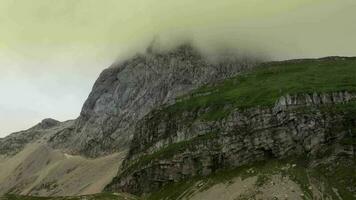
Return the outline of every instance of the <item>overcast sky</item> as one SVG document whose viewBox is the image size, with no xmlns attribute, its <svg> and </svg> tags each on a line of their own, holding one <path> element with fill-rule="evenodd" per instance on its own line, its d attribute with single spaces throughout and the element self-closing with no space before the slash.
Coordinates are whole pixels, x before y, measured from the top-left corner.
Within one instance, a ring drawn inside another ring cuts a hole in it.
<svg viewBox="0 0 356 200">
<path fill-rule="evenodd" d="M 0 0 L 0 137 L 15 131 L 26 129 L 47 117 L 63 120 L 76 118 L 79 114 L 82 105 L 99 73 L 117 59 L 122 59 L 138 51 L 142 51 L 155 36 L 159 36 L 161 44 L 172 45 L 182 40 L 192 40 L 202 48 L 215 48 L 219 46 L 226 46 L 253 53 L 266 55 L 273 59 L 284 59 L 306 57 L 319 57 L 333 55 L 342 55 L 351 56 L 356 55 L 356 0 L 350 0 L 59 0 Z"/>
</svg>

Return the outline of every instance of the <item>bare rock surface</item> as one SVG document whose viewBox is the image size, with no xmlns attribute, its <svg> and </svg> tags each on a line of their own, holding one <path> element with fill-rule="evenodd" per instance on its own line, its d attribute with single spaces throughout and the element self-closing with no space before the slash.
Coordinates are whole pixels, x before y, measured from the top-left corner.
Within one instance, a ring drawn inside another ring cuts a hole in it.
<svg viewBox="0 0 356 200">
<path fill-rule="evenodd" d="M 73 119 L 62 123 L 56 120 L 52 119 L 45 119 L 30 129 L 13 133 L 6 137 L 0 140 L 0 155 L 12 156 L 16 154 L 22 150 L 27 144 L 32 143 L 38 140 L 42 139 L 47 140 L 54 134 L 58 132 L 61 132 L 69 127 L 73 126 Z"/>
<path fill-rule="evenodd" d="M 130 192 L 135 194 L 150 193 L 169 183 L 182 181 L 197 176 L 207 176 L 219 170 L 237 167 L 260 161 L 272 159 L 282 159 L 287 157 L 304 155 L 312 160 L 331 154 L 337 155 L 342 154 L 353 158 L 356 154 L 353 142 L 344 142 L 352 139 L 354 127 L 356 127 L 356 120 L 352 110 L 346 109 L 337 109 L 336 105 L 343 104 L 356 100 L 355 94 L 346 92 L 335 92 L 333 93 L 288 95 L 279 99 L 274 107 L 268 108 L 256 107 L 242 110 L 236 109 L 226 116 L 220 119 L 210 120 L 202 120 L 201 116 L 210 111 L 206 108 L 199 110 L 188 110 L 181 113 L 170 112 L 164 108 L 156 110 L 145 116 L 138 124 L 129 153 L 122 166 L 122 171 L 108 187 L 108 190 L 115 190 Z"/>
<path fill-rule="evenodd" d="M 96 157 L 127 149 L 132 137 L 136 122 L 156 107 L 169 102 L 174 101 L 175 97 L 182 95 L 205 84 L 210 83 L 233 76 L 242 71 L 255 65 L 257 61 L 244 58 L 222 63 L 209 61 L 190 45 L 182 45 L 175 49 L 168 52 L 158 53 L 150 52 L 143 55 L 138 55 L 124 62 L 115 64 L 101 73 L 82 109 L 81 113 L 72 130 L 66 130 L 53 136 L 49 143 L 55 148 L 67 149 L 73 153 L 80 154 L 91 157 Z"/>
</svg>

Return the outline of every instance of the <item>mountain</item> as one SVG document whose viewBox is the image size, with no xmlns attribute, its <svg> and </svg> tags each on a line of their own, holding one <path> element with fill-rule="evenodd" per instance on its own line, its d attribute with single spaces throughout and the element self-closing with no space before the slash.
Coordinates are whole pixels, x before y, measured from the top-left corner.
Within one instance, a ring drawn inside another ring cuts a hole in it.
<svg viewBox="0 0 356 200">
<path fill-rule="evenodd" d="M 51 145 L 55 148 L 68 149 L 73 153 L 84 155 L 90 157 L 96 157 L 127 149 L 131 139 L 136 122 L 152 110 L 158 106 L 171 101 L 175 98 L 201 86 L 204 84 L 230 77 L 245 69 L 250 68 L 255 65 L 256 61 L 249 58 L 237 59 L 230 62 L 223 61 L 211 62 L 190 45 L 186 44 L 180 46 L 173 50 L 161 53 L 150 50 L 145 55 L 138 55 L 126 61 L 115 64 L 101 73 L 84 105 L 80 115 L 73 126 L 73 130 L 66 130 L 53 136 L 50 140 Z"/>
<path fill-rule="evenodd" d="M 77 119 L 62 123 L 49 119 L 45 120 L 31 129 L 12 134 L 0 140 L 1 167 L 0 174 L 0 194 L 9 192 L 19 194 L 24 194 L 54 196 L 88 194 L 100 192 L 117 172 L 122 160 L 129 148 L 136 122 L 156 107 L 169 102 L 174 102 L 175 98 L 203 85 L 230 77 L 237 74 L 243 70 L 250 68 L 258 62 L 254 59 L 245 57 L 237 59 L 223 60 L 216 59 L 214 60 L 208 59 L 190 45 L 185 44 L 167 52 L 157 52 L 150 48 L 146 54 L 139 54 L 123 62 L 116 63 L 102 72 L 93 87 L 92 91 L 84 104 L 80 115 Z"/>
<path fill-rule="evenodd" d="M 0 193 L 7 194 L 2 199 L 31 198 L 17 195 L 64 196 L 87 195 L 72 198 L 85 199 L 118 199 L 117 195 L 127 198 L 144 199 L 352 199 L 356 197 L 356 58 L 333 57 L 260 63 L 255 58 L 241 57 L 230 59 L 212 59 L 201 53 L 190 45 L 182 45 L 168 52 L 155 52 L 150 48 L 146 53 L 113 65 L 101 73 L 82 109 L 80 116 L 74 120 L 63 122 L 47 119 L 29 130 L 16 133 L 0 140 Z"/>
<path fill-rule="evenodd" d="M 278 198 L 293 192 L 287 190 L 275 191 L 268 181 L 276 182 L 280 187 L 289 182 L 297 192 L 292 199 L 301 198 L 301 194 L 309 199 L 327 198 L 332 199 L 337 196 L 347 199 L 356 199 L 356 159 L 356 58 L 346 58 L 332 57 L 315 60 L 299 60 L 264 64 L 250 71 L 215 84 L 209 84 L 177 99 L 176 103 L 159 107 L 151 112 L 138 122 L 128 155 L 125 159 L 118 175 L 108 187 L 106 191 L 122 191 L 140 195 L 155 192 L 168 185 L 188 181 L 188 185 L 199 184 L 209 191 L 209 182 L 202 177 L 213 176 L 217 173 L 246 166 L 250 166 L 252 172 L 245 175 L 249 180 L 239 179 L 240 184 L 258 184 L 264 187 L 251 189 L 245 193 L 236 193 L 234 198 L 265 198 L 269 190 L 273 190 Z M 195 188 L 190 191 L 185 186 L 179 195 L 196 194 L 199 189 Z M 255 164 L 263 162 L 262 167 Z M 163 189 L 160 193 L 167 194 Z"/>
</svg>

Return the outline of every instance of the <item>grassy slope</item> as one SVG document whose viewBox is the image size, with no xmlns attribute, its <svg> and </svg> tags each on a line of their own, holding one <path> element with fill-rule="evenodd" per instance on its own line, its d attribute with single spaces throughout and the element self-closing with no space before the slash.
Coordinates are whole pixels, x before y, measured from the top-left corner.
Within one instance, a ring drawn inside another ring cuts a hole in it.
<svg viewBox="0 0 356 200">
<path fill-rule="evenodd" d="M 208 107 L 212 108 L 212 112 L 207 116 L 207 119 L 224 116 L 228 111 L 221 109 L 229 105 L 236 108 L 246 108 L 258 106 L 272 106 L 278 98 L 284 95 L 289 94 L 342 91 L 356 92 L 356 58 L 330 58 L 328 59 L 291 61 L 271 63 L 265 64 L 251 71 L 227 80 L 215 85 L 205 86 L 192 93 L 189 97 L 184 97 L 177 103 L 167 108 L 167 111 L 174 112 L 178 112 L 186 110 L 192 110 L 197 108 Z"/>
</svg>

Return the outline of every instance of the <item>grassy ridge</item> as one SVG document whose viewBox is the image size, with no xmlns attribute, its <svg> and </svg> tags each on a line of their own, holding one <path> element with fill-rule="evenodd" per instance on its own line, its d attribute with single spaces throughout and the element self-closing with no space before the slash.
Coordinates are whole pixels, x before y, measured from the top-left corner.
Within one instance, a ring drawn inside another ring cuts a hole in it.
<svg viewBox="0 0 356 200">
<path fill-rule="evenodd" d="M 264 64 L 249 72 L 224 81 L 218 84 L 205 86 L 192 93 L 189 97 L 183 97 L 175 104 L 166 108 L 171 112 L 180 112 L 186 110 L 193 110 L 199 108 L 209 107 L 213 111 L 207 117 L 215 118 L 223 116 L 228 112 L 225 108 L 229 105 L 228 110 L 235 108 L 246 108 L 258 106 L 271 106 L 278 98 L 287 94 L 310 93 L 316 92 L 320 93 L 325 92 L 343 91 L 356 92 L 356 58 L 328 58 L 330 59 L 309 60 L 305 60 L 290 62 L 279 62 Z"/>
</svg>

